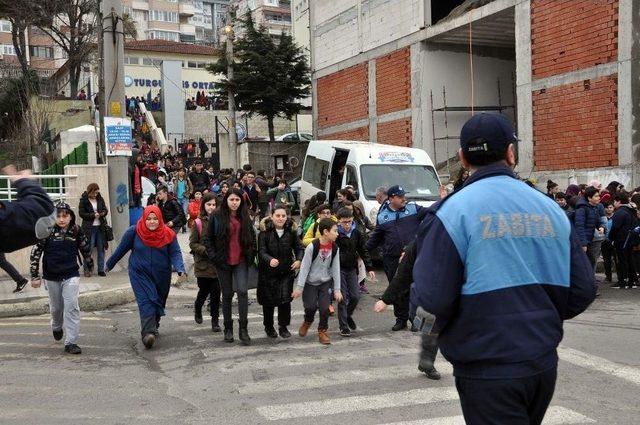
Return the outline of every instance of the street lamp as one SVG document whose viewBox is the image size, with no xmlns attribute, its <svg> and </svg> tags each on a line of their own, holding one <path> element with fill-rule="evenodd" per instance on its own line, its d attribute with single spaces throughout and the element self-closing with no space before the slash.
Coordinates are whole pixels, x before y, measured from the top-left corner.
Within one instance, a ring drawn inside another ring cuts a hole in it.
<svg viewBox="0 0 640 425">
<path fill-rule="evenodd" d="M 228 114 L 229 126 L 228 130 L 229 138 L 229 145 L 230 158 L 234 172 L 238 169 L 237 158 L 237 148 L 236 117 L 236 108 L 234 94 L 230 84 L 228 91 Z M 225 25 L 224 30 L 226 37 L 227 80 L 231 83 L 233 80 L 233 63 L 234 59 L 233 48 L 233 27 L 229 24 L 232 22 L 231 7 L 227 11 L 227 25 Z"/>
</svg>

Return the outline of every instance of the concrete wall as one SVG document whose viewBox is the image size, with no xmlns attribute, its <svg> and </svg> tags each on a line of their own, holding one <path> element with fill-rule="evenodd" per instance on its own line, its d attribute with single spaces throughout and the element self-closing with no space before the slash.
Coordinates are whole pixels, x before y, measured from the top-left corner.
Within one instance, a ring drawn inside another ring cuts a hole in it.
<svg viewBox="0 0 640 425">
<path fill-rule="evenodd" d="M 425 0 L 324 0 L 310 3 L 311 13 L 313 17 L 312 30 L 314 36 L 312 41 L 315 69 L 321 69 L 357 55 L 361 53 L 416 32 L 425 26 Z"/>
<path fill-rule="evenodd" d="M 439 163 L 454 156 L 459 147 L 459 140 L 436 141 L 436 155 L 434 155 L 434 147 L 431 108 L 431 92 L 433 92 L 433 105 L 435 109 L 444 107 L 443 88 L 446 89 L 446 106 L 471 106 L 471 82 L 469 56 L 467 52 L 453 50 L 451 46 L 427 44 L 423 51 L 421 76 L 422 128 L 422 139 L 414 139 L 414 146 L 424 148 L 435 162 Z M 474 78 L 474 106 L 489 106 L 498 105 L 498 79 L 500 86 L 501 104 L 514 106 L 515 101 L 514 94 L 515 60 L 508 57 L 506 53 L 500 57 L 488 56 L 501 52 L 485 48 L 486 52 L 473 56 Z M 435 134 L 436 138 L 446 136 L 459 137 L 460 131 L 465 121 L 471 117 L 471 111 L 467 112 L 447 112 L 448 124 L 445 128 L 445 117 L 443 112 L 434 112 Z M 514 109 L 508 109 L 503 112 L 515 121 Z M 479 53 L 483 50 L 478 48 Z"/>
<path fill-rule="evenodd" d="M 278 142 L 258 141 L 240 142 L 239 151 L 239 156 L 241 164 L 250 163 L 255 171 L 265 170 L 268 175 L 274 175 L 276 171 L 274 157 L 281 155 L 288 155 L 290 169 L 286 171 L 287 178 L 292 178 L 301 176 L 302 169 L 307 148 L 309 142 Z"/>
</svg>

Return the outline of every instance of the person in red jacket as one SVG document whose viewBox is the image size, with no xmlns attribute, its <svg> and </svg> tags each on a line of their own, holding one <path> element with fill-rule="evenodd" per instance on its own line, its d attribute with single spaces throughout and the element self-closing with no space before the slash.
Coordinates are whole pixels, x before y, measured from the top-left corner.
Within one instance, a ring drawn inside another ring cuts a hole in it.
<svg viewBox="0 0 640 425">
<path fill-rule="evenodd" d="M 201 192 L 198 191 L 194 193 L 194 197 L 190 202 L 188 206 L 188 215 L 189 213 L 188 224 L 190 229 L 193 225 L 194 221 L 198 216 L 200 211 L 202 196 Z"/>
</svg>

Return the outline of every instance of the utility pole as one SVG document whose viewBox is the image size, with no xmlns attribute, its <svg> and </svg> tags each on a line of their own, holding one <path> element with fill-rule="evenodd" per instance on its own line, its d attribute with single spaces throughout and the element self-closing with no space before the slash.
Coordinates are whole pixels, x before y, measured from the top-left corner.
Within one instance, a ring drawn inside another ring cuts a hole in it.
<svg viewBox="0 0 640 425">
<path fill-rule="evenodd" d="M 124 88 L 124 35 L 122 19 L 123 13 L 122 0 L 101 0 L 100 11 L 102 18 L 102 68 L 103 84 L 101 92 L 101 103 L 100 107 L 101 117 L 107 116 L 124 118 L 126 108 L 124 104 L 125 93 Z M 107 158 L 109 185 L 110 211 L 113 229 L 116 240 L 120 239 L 129 226 L 129 156 L 110 156 Z M 101 132 L 106 141 L 104 119 L 101 119 Z"/>
<path fill-rule="evenodd" d="M 234 93 L 231 87 L 228 91 L 228 101 L 229 139 L 229 147 L 230 157 L 234 173 L 238 169 L 237 152 L 236 114 L 236 109 Z M 226 38 L 227 79 L 231 83 L 233 80 L 233 64 L 234 60 L 233 45 L 234 35 L 232 23 L 232 14 L 231 5 L 227 9 L 227 20 L 225 28 Z"/>
</svg>

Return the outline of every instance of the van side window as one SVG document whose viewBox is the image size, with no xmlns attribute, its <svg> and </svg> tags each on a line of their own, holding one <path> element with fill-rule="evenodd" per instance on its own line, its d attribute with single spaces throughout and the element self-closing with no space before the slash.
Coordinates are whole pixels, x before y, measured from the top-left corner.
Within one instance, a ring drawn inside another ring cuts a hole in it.
<svg viewBox="0 0 640 425">
<path fill-rule="evenodd" d="M 347 186 L 351 186 L 356 190 L 358 190 L 358 182 L 356 172 L 354 167 L 350 165 L 347 165 L 346 170 L 346 184 Z"/>
<path fill-rule="evenodd" d="M 313 186 L 321 190 L 325 189 L 329 165 L 329 161 L 324 161 L 312 156 L 307 156 L 304 169 L 303 178 L 304 180 Z"/>
</svg>

